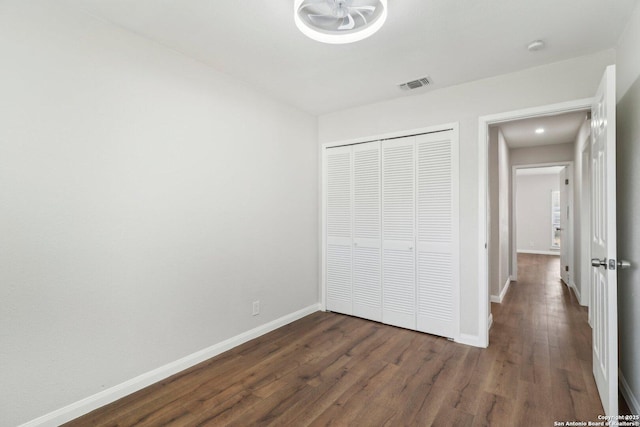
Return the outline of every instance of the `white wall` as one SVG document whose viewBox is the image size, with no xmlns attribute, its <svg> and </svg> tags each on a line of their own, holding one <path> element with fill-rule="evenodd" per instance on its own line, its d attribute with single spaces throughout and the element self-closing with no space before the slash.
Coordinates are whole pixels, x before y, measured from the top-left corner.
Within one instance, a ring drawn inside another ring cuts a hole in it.
<svg viewBox="0 0 640 427">
<path fill-rule="evenodd" d="M 616 78 L 617 96 L 618 102 L 627 93 L 640 75 L 640 55 L 638 55 L 638 49 L 640 46 L 640 3 L 636 7 L 630 18 L 628 23 L 619 40 L 616 47 Z"/>
<path fill-rule="evenodd" d="M 559 190 L 559 174 L 526 175 L 516 174 L 516 222 L 516 238 L 518 251 L 536 251 L 547 252 L 551 251 L 551 231 L 552 227 L 551 208 L 551 193 Z"/>
<path fill-rule="evenodd" d="M 180 54 L 92 18 L 45 1 L 4 1 L 0 15 L 0 231 L 0 425 L 17 425 L 268 322 L 318 302 L 318 192 L 317 119 L 269 99 L 242 84 Z M 251 317 L 251 301 L 261 300 L 261 315 Z"/>
<path fill-rule="evenodd" d="M 591 55 L 442 89 L 436 89 L 420 95 L 408 96 L 324 115 L 319 117 L 319 139 L 321 143 L 344 140 L 452 122 L 460 122 L 460 180 L 461 196 L 460 241 L 462 263 L 461 272 L 461 333 L 477 336 L 480 324 L 478 317 L 479 296 L 478 291 L 478 265 L 479 251 L 484 249 L 484 242 L 480 246 L 478 240 L 478 144 L 478 120 L 480 116 L 589 97 L 594 95 L 603 72 L 607 65 L 614 62 L 613 52 L 609 50 Z M 568 160 L 572 159 L 571 149 Z"/>
<path fill-rule="evenodd" d="M 623 384 L 623 391 L 632 410 L 636 414 L 640 413 L 640 330 L 640 241 L 640 193 L 637 188 L 640 181 L 640 54 L 640 3 L 634 13 L 617 46 L 617 70 L 618 92 L 617 115 L 617 179 L 618 193 L 617 197 L 618 257 L 632 262 L 632 269 L 618 272 L 619 354 L 621 380 Z"/>
<path fill-rule="evenodd" d="M 569 161 L 574 161 L 574 143 L 572 143 L 554 144 L 540 146 L 517 148 L 511 150 L 511 166 L 534 164 L 538 164 Z"/>
</svg>

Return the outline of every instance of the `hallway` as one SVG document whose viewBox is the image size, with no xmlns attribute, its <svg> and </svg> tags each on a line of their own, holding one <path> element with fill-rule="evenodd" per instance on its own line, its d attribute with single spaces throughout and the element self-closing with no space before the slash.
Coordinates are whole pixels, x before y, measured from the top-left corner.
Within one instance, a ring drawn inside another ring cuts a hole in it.
<svg viewBox="0 0 640 427">
<path fill-rule="evenodd" d="M 591 330 L 587 322 L 587 309 L 579 305 L 574 294 L 560 280 L 560 257 L 543 255 L 518 254 L 519 281 L 512 283 L 502 304 L 491 304 L 494 321 L 491 331 L 489 351 L 498 353 L 491 377 L 500 379 L 502 385 L 509 388 L 509 394 L 514 401 L 514 425 L 553 425 L 553 421 L 596 420 L 603 412 L 592 373 Z"/>
</svg>

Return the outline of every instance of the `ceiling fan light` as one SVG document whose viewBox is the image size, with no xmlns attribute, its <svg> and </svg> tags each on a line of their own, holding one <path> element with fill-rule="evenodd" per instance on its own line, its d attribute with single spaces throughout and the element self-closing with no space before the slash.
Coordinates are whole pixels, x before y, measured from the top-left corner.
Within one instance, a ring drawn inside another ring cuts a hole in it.
<svg viewBox="0 0 640 427">
<path fill-rule="evenodd" d="M 294 0 L 294 21 L 299 30 L 311 39 L 325 43 L 336 44 L 352 43 L 366 38 L 372 35 L 382 27 L 387 17 L 387 0 L 371 0 L 367 1 L 347 0 Z"/>
</svg>

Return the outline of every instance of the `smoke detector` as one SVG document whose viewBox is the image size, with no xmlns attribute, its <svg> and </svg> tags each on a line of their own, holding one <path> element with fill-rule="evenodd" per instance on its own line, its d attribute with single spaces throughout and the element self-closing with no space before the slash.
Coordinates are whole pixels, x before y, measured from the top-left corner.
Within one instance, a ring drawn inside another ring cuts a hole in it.
<svg viewBox="0 0 640 427">
<path fill-rule="evenodd" d="M 536 41 L 532 41 L 527 47 L 527 49 L 531 52 L 542 50 L 545 46 L 545 45 L 544 41 L 540 40 L 534 40 Z"/>
</svg>

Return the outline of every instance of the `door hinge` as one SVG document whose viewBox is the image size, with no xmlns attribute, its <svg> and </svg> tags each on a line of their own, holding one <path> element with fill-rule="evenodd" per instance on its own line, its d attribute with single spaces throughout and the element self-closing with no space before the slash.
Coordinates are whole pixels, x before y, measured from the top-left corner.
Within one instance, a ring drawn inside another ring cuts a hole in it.
<svg viewBox="0 0 640 427">
<path fill-rule="evenodd" d="M 569 265 L 565 266 L 565 271 L 568 272 L 569 270 L 569 266 L 567 266 Z"/>
<path fill-rule="evenodd" d="M 565 179 L 565 185 L 568 185 L 569 183 L 569 179 Z"/>
</svg>

